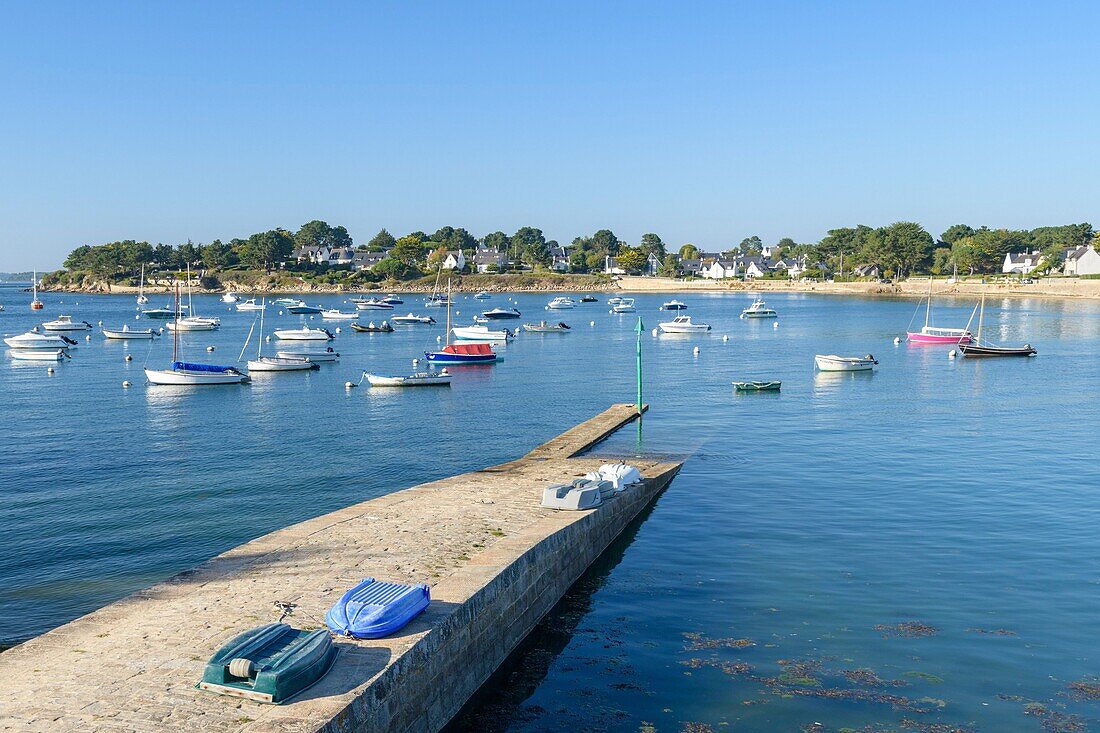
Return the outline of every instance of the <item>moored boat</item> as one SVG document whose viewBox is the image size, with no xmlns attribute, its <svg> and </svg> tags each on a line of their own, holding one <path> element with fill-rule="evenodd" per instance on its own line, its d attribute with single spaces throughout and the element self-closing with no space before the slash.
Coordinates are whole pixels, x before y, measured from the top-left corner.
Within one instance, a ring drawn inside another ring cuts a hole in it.
<svg viewBox="0 0 1100 733">
<path fill-rule="evenodd" d="M 44 303 L 38 298 L 37 291 L 38 280 L 36 270 L 32 274 L 32 289 L 33 293 L 32 300 L 29 307 L 33 310 L 42 310 L 44 307 Z"/>
<path fill-rule="evenodd" d="M 359 324 L 358 322 L 350 324 L 350 326 L 355 332 L 380 333 L 389 333 L 395 330 L 387 321 L 382 321 L 380 325 L 376 325 L 373 321 L 365 325 Z"/>
<path fill-rule="evenodd" d="M 450 281 L 448 281 L 447 296 L 448 305 L 447 310 L 446 336 L 447 342 L 442 351 L 430 352 L 425 352 L 426 360 L 432 365 L 456 365 L 489 364 L 496 362 L 499 357 L 492 349 L 488 343 L 479 342 L 473 343 L 455 344 L 451 343 L 451 332 Z"/>
<path fill-rule="evenodd" d="M 711 325 L 704 323 L 696 323 L 692 321 L 692 316 L 677 316 L 670 322 L 659 323 L 660 330 L 664 333 L 676 334 L 706 332 L 711 330 Z"/>
<path fill-rule="evenodd" d="M 157 370 L 145 368 L 144 372 L 150 384 L 169 386 L 193 386 L 235 384 L 243 384 L 250 381 L 248 376 L 232 366 L 213 365 L 178 361 L 173 361 L 169 369 L 163 370 Z"/>
<path fill-rule="evenodd" d="M 66 332 L 85 331 L 92 330 L 93 326 L 86 321 L 73 321 L 72 317 L 68 315 L 60 315 L 57 319 L 42 323 L 42 328 L 47 331 L 60 332 Z"/>
<path fill-rule="evenodd" d="M 357 312 L 346 313 L 337 309 L 323 310 L 321 314 L 323 320 L 355 320 L 358 316 Z"/>
<path fill-rule="evenodd" d="M 478 342 L 502 342 L 514 338 L 514 334 L 507 329 L 494 330 L 483 324 L 478 324 L 474 325 L 462 327 L 456 326 L 451 329 L 456 339 L 465 341 Z"/>
<path fill-rule="evenodd" d="M 55 350 L 47 349 L 11 349 L 8 354 L 14 359 L 28 361 L 47 361 L 58 362 L 71 357 L 66 350 L 60 348 Z"/>
<path fill-rule="evenodd" d="M 257 303 L 254 297 L 243 302 L 237 303 L 236 308 L 238 312 L 248 312 L 264 310 L 265 306 L 266 305 Z"/>
<path fill-rule="evenodd" d="M 264 372 L 306 371 L 319 369 L 319 365 L 308 358 L 300 357 L 281 357 L 260 356 L 247 362 L 249 373 Z"/>
<path fill-rule="evenodd" d="M 598 302 L 598 299 L 594 296 L 587 294 L 581 296 L 579 300 L 581 303 L 585 303 Z"/>
<path fill-rule="evenodd" d="M 274 331 L 275 338 L 282 340 L 311 341 L 327 341 L 332 340 L 336 337 L 326 329 L 320 328 L 312 328 L 305 327 L 296 329 L 282 329 Z"/>
<path fill-rule="evenodd" d="M 102 333 L 107 339 L 116 340 L 149 340 L 154 338 L 158 334 L 153 328 L 145 329 L 130 329 L 128 325 L 124 324 L 121 329 L 113 329 L 102 326 Z"/>
<path fill-rule="evenodd" d="M 391 305 L 400 305 L 404 303 L 403 299 L 392 293 L 387 295 L 381 299 L 382 302 Z"/>
<path fill-rule="evenodd" d="M 684 303 L 680 301 L 674 299 L 669 301 L 662 304 L 661 309 L 666 310 L 686 310 L 688 306 Z"/>
<path fill-rule="evenodd" d="M 75 348 L 78 342 L 63 335 L 57 334 L 43 334 L 34 329 L 26 333 L 4 339 L 4 343 L 12 349 L 25 350 L 33 350 L 38 349 L 51 350 Z"/>
<path fill-rule="evenodd" d="M 163 308 L 156 308 L 144 310 L 141 313 L 144 317 L 155 320 L 162 320 L 173 319 L 177 317 L 184 317 L 184 310 L 185 306 L 179 306 L 174 310 L 166 306 Z"/>
<path fill-rule="evenodd" d="M 403 316 L 394 316 L 390 319 L 393 323 L 401 325 L 430 325 L 436 323 L 435 319 L 429 316 L 421 316 L 410 313 Z"/>
<path fill-rule="evenodd" d="M 210 331 L 217 330 L 220 326 L 220 319 L 216 318 L 196 316 L 187 316 L 170 321 L 167 325 L 168 329 L 174 331 L 188 332 L 195 331 Z"/>
<path fill-rule="evenodd" d="M 273 300 L 273 305 L 280 307 L 288 307 L 297 305 L 303 302 L 298 299 L 294 298 L 283 297 Z"/>
<path fill-rule="evenodd" d="M 772 308 L 768 307 L 763 299 L 758 298 L 749 306 L 741 311 L 740 318 L 773 318 L 777 317 L 777 312 Z"/>
<path fill-rule="evenodd" d="M 281 349 L 276 351 L 276 356 L 280 358 L 308 359 L 310 361 L 315 363 L 332 362 L 338 361 L 340 357 L 339 353 L 334 351 L 332 347 L 328 347 L 322 351 L 305 348 L 301 349 Z"/>
<path fill-rule="evenodd" d="M 517 319 L 521 317 L 521 313 L 516 308 L 502 308 L 498 307 L 482 313 L 481 317 L 487 320 L 506 320 Z"/>
<path fill-rule="evenodd" d="M 221 302 L 231 305 L 236 303 L 241 299 L 236 294 L 230 291 L 224 294 L 221 298 Z"/>
<path fill-rule="evenodd" d="M 383 376 L 364 372 L 364 376 L 372 387 L 403 387 L 426 386 L 450 386 L 452 377 L 445 368 L 438 372 L 419 372 L 404 376 Z"/>
<path fill-rule="evenodd" d="M 142 263 L 141 269 L 141 273 L 139 287 L 139 293 L 136 299 L 137 306 L 144 305 L 149 302 L 149 298 L 144 293 L 144 273 L 145 267 Z"/>
<path fill-rule="evenodd" d="M 287 311 L 292 314 L 301 315 L 321 314 L 323 310 L 320 306 L 314 306 L 308 305 L 303 301 L 299 301 L 295 304 L 287 307 Z"/>
<path fill-rule="evenodd" d="M 537 324 L 529 323 L 522 324 L 525 331 L 537 333 L 567 333 L 571 328 L 563 322 L 551 323 L 544 320 Z"/>
<path fill-rule="evenodd" d="M 485 291 L 480 291 L 473 296 L 476 300 L 486 300 L 491 298 L 491 295 Z"/>
<path fill-rule="evenodd" d="M 358 310 L 394 310 L 394 304 L 389 303 L 382 299 L 369 298 L 367 299 L 356 298 L 351 300 L 355 305 Z"/>
<path fill-rule="evenodd" d="M 774 381 L 734 381 L 732 383 L 736 391 L 741 392 L 781 391 L 781 381 L 776 380 Z"/>
<path fill-rule="evenodd" d="M 1018 347 L 1007 347 L 982 342 L 981 338 L 984 315 L 984 302 L 985 296 L 983 291 L 980 303 L 979 320 L 977 335 L 972 342 L 959 344 L 958 350 L 961 355 L 968 358 L 1019 357 L 1037 356 L 1037 350 L 1029 344 Z"/>
<path fill-rule="evenodd" d="M 815 355 L 815 365 L 819 371 L 836 372 L 863 371 L 871 371 L 878 362 L 872 355 L 868 354 L 863 357 L 844 357 L 836 355 Z"/>
<path fill-rule="evenodd" d="M 967 328 L 955 328 L 935 327 L 931 323 L 932 281 L 930 277 L 927 299 L 925 323 L 920 331 L 915 332 L 911 331 L 907 332 L 907 338 L 910 343 L 925 345 L 948 344 L 958 344 L 969 343 L 972 339 L 972 335 Z"/>
<path fill-rule="evenodd" d="M 560 296 L 552 299 L 546 307 L 550 310 L 559 310 L 572 309 L 576 307 L 576 303 L 570 297 Z"/>
<path fill-rule="evenodd" d="M 628 297 L 621 297 L 612 307 L 611 312 L 615 314 L 631 313 L 636 312 L 635 299 Z"/>
</svg>

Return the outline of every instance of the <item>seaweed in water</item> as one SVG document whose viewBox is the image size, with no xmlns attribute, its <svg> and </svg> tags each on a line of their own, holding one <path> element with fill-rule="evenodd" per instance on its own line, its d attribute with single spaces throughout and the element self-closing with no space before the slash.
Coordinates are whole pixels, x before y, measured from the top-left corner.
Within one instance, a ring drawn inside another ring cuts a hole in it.
<svg viewBox="0 0 1100 733">
<path fill-rule="evenodd" d="M 873 670 L 864 668 L 848 670 L 842 670 L 843 676 L 850 682 L 857 685 L 872 687 L 900 687 L 908 684 L 903 680 L 884 680 L 877 675 Z"/>
<path fill-rule="evenodd" d="M 936 634 L 939 630 L 938 628 L 918 621 L 909 621 L 891 625 L 880 624 L 873 627 L 885 637 L 907 637 L 912 638 L 932 636 Z"/>
<path fill-rule="evenodd" d="M 1080 733 L 1086 730 L 1085 720 L 1079 716 L 1050 709 L 1040 703 L 1034 702 L 1026 704 L 1024 710 L 1025 715 L 1038 718 L 1043 729 L 1049 733 Z"/>
<path fill-rule="evenodd" d="M 680 663 L 693 669 L 698 669 L 707 666 L 719 668 L 724 674 L 741 676 L 751 674 L 754 670 L 753 665 L 743 662 L 729 662 L 713 659 L 693 658 Z"/>
<path fill-rule="evenodd" d="M 696 722 L 684 722 L 680 733 L 714 733 L 713 728 L 708 724 Z"/>
<path fill-rule="evenodd" d="M 1100 680 L 1091 677 L 1081 680 L 1072 682 L 1067 685 L 1070 692 L 1070 698 L 1077 700 L 1100 700 Z"/>
<path fill-rule="evenodd" d="M 968 628 L 967 631 L 972 633 L 976 633 L 990 635 L 1012 637 L 1018 636 L 1017 632 L 1005 629 L 986 629 L 978 627 L 976 628 Z"/>
<path fill-rule="evenodd" d="M 733 648 L 735 649 L 756 646 L 753 640 L 745 638 L 730 638 L 708 639 L 701 634 L 696 632 L 684 633 L 684 635 L 688 642 L 685 646 L 685 651 L 694 651 L 723 648 Z"/>
</svg>

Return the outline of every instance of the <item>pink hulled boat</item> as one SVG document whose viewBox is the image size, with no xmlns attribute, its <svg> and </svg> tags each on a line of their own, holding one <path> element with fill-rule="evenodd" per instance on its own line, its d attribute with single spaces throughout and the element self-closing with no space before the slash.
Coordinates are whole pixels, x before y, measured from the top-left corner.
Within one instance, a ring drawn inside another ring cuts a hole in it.
<svg viewBox="0 0 1100 733">
<path fill-rule="evenodd" d="M 967 328 L 952 328 L 936 327 L 931 324 L 931 313 L 932 283 L 930 278 L 929 283 L 929 291 L 927 299 L 925 324 L 920 331 L 907 331 L 907 338 L 910 343 L 929 345 L 944 344 L 967 344 L 971 342 L 973 336 Z"/>
</svg>

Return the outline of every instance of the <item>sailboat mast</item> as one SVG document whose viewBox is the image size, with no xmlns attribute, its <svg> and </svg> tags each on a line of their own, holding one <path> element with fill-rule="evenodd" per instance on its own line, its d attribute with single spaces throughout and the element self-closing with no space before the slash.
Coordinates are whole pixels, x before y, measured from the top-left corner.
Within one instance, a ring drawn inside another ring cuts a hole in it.
<svg viewBox="0 0 1100 733">
<path fill-rule="evenodd" d="M 979 319 L 977 337 L 977 343 L 980 347 L 984 312 L 984 307 L 985 293 L 983 290 L 981 298 L 981 304 L 979 314 Z"/>
<path fill-rule="evenodd" d="M 449 277 L 447 285 L 447 310 L 446 341 L 446 345 L 450 346 L 451 324 L 451 281 Z"/>
<path fill-rule="evenodd" d="M 258 339 L 257 355 L 257 359 L 261 359 L 261 353 L 263 341 L 263 331 L 266 302 L 266 296 L 264 296 L 260 313 L 260 331 Z"/>
<path fill-rule="evenodd" d="M 174 310 L 173 347 L 173 363 L 178 362 L 178 356 L 179 308 L 180 304 L 179 293 L 179 285 L 177 280 L 175 287 Z"/>
<path fill-rule="evenodd" d="M 189 262 L 187 262 L 187 276 L 188 298 L 188 312 L 189 316 L 194 316 L 194 311 L 192 305 L 192 296 L 191 275 Z"/>
<path fill-rule="evenodd" d="M 929 285 L 928 300 L 926 309 L 926 313 L 925 328 L 929 327 L 930 317 L 930 312 L 932 293 L 932 279 L 930 274 L 929 281 Z"/>
</svg>

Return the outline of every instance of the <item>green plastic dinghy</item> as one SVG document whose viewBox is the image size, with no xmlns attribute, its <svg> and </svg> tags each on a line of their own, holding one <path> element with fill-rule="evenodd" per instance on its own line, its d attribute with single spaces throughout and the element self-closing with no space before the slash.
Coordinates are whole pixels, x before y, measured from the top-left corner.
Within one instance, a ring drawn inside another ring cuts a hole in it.
<svg viewBox="0 0 1100 733">
<path fill-rule="evenodd" d="M 779 391 L 781 388 L 781 381 L 759 381 L 743 382 L 735 381 L 733 384 L 737 392 L 748 392 Z"/>
<path fill-rule="evenodd" d="M 283 623 L 274 623 L 255 628 L 238 635 L 218 650 L 206 665 L 199 689 L 266 703 L 282 703 L 321 679 L 330 669 L 338 653 L 327 630 L 301 631 Z"/>
</svg>

